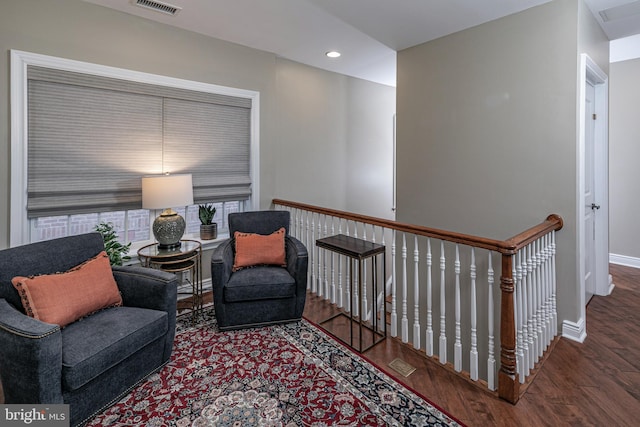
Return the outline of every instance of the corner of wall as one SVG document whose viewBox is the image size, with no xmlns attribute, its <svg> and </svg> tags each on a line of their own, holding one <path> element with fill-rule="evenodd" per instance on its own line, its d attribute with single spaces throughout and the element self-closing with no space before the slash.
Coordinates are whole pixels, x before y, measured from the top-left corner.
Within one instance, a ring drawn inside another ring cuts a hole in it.
<svg viewBox="0 0 640 427">
<path fill-rule="evenodd" d="M 573 322 L 566 320 L 563 321 L 562 326 L 562 337 L 581 343 L 586 339 L 586 326 L 584 318 L 580 318 L 577 322 Z"/>
</svg>

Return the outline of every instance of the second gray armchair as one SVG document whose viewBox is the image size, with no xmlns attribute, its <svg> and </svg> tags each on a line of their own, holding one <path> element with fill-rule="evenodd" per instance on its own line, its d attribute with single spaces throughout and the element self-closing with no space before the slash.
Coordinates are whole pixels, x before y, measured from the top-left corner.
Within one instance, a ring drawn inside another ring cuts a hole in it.
<svg viewBox="0 0 640 427">
<path fill-rule="evenodd" d="M 307 249 L 301 242 L 289 234 L 290 215 L 288 211 L 254 211 L 256 212 L 232 213 L 228 217 L 230 238 L 218 246 L 212 254 L 211 268 L 215 313 L 220 330 L 225 330 L 299 320 L 302 316 L 306 298 L 308 259 Z M 280 255 L 279 249 L 266 242 L 273 242 L 284 237 L 284 262 L 276 261 Z M 250 239 L 238 247 L 243 251 L 254 251 L 248 254 L 238 254 L 236 237 Z M 259 251 L 267 252 L 263 258 Z"/>
</svg>

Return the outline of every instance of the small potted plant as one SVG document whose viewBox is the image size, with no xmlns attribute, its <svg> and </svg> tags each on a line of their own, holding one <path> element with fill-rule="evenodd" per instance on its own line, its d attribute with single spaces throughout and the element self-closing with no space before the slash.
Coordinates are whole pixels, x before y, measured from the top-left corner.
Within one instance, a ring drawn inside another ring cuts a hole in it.
<svg viewBox="0 0 640 427">
<path fill-rule="evenodd" d="M 129 252 L 131 246 L 131 242 L 125 245 L 121 244 L 118 240 L 114 225 L 111 223 L 102 222 L 95 227 L 95 230 L 101 234 L 103 238 L 105 246 L 105 250 L 112 266 L 122 266 L 124 262 L 128 261 L 132 258 L 126 254 Z"/>
<path fill-rule="evenodd" d="M 216 212 L 216 208 L 211 204 L 205 204 L 203 205 L 199 205 L 199 218 L 201 223 L 200 228 L 200 238 L 203 240 L 211 240 L 217 238 L 217 223 L 213 222 L 214 217 Z"/>
</svg>

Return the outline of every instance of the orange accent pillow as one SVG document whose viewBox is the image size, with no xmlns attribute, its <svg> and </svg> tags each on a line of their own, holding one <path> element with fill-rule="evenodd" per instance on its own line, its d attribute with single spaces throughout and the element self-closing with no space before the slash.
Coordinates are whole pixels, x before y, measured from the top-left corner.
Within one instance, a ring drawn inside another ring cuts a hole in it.
<svg viewBox="0 0 640 427">
<path fill-rule="evenodd" d="M 12 279 L 12 283 L 19 293 L 27 315 L 47 323 L 57 324 L 63 327 L 79 319 L 106 307 L 122 306 L 122 298 L 114 278 L 107 254 L 103 251 L 95 257 L 63 273 L 26 277 L 17 276 Z"/>
<path fill-rule="evenodd" d="M 286 267 L 285 242 L 286 229 L 283 227 L 269 235 L 263 235 L 251 233 L 244 233 L 236 231 L 234 234 L 236 250 L 233 271 L 236 271 L 244 267 L 260 265 L 274 265 Z"/>
</svg>

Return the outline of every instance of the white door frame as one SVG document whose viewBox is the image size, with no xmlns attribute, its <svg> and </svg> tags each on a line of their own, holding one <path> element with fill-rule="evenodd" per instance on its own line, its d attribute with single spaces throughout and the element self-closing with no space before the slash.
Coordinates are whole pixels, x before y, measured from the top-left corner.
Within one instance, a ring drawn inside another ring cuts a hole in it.
<svg viewBox="0 0 640 427">
<path fill-rule="evenodd" d="M 579 318 L 576 323 L 568 321 L 563 321 L 563 336 L 582 342 L 586 337 L 585 264 L 585 233 L 590 232 L 584 228 L 585 202 L 585 134 L 586 124 L 585 119 L 586 87 L 587 81 L 595 87 L 595 112 L 597 119 L 595 123 L 594 140 L 595 177 L 594 190 L 596 197 L 596 203 L 601 207 L 596 211 L 595 228 L 596 239 L 595 258 L 595 295 L 607 295 L 611 293 L 613 286 L 610 279 L 608 264 L 609 260 L 609 211 L 608 188 L 608 77 L 587 54 L 580 54 L 578 130 L 578 149 L 577 168 L 578 172 L 577 205 L 577 220 L 578 228 L 577 243 L 579 288 L 577 297 L 579 314 Z"/>
</svg>

